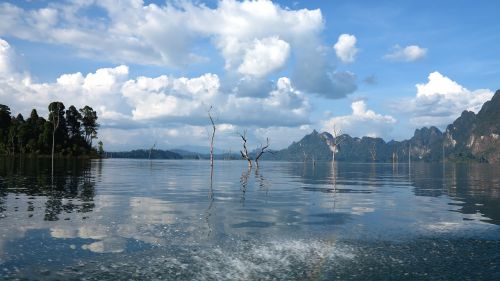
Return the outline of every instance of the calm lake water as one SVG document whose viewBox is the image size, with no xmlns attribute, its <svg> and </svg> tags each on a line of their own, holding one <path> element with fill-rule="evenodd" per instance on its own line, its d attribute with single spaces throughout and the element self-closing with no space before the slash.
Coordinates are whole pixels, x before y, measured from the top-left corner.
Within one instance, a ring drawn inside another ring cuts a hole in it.
<svg viewBox="0 0 500 281">
<path fill-rule="evenodd" d="M 156 161 L 121 159 L 57 162 L 55 176 L 51 178 L 49 160 L 0 159 L 0 279 L 13 279 L 160 280 L 423 280 L 500 280 L 500 167 L 486 164 L 435 164 L 413 163 L 409 169 L 408 165 L 379 164 L 319 163 L 315 166 L 309 163 L 262 162 L 260 169 L 248 170 L 245 161 L 220 161 L 215 163 L 212 180 L 209 163 L 205 161 Z"/>
</svg>

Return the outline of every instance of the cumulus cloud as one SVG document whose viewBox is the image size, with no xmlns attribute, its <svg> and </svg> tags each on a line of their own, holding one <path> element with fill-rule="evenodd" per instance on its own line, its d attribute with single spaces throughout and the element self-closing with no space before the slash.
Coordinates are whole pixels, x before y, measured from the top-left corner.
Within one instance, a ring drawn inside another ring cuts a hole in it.
<svg viewBox="0 0 500 281">
<path fill-rule="evenodd" d="M 112 68 L 102 68 L 87 74 L 78 73 L 64 74 L 57 78 L 55 82 L 41 83 L 32 80 L 30 74 L 11 71 L 13 51 L 8 42 L 1 40 L 0 61 L 2 68 L 0 75 L 0 100 L 9 100 L 9 105 L 14 113 L 28 114 L 32 108 L 36 108 L 42 116 L 47 114 L 47 106 L 51 101 L 60 100 L 68 106 L 72 104 L 79 108 L 89 104 L 97 110 L 101 127 L 101 136 L 109 144 L 118 146 L 119 142 L 123 142 L 127 139 L 125 131 L 129 131 L 128 137 L 132 139 L 136 136 L 143 140 L 144 134 L 157 130 L 165 136 L 180 141 L 187 138 L 205 141 L 205 131 L 204 127 L 207 123 L 207 109 L 213 104 L 217 121 L 226 132 L 239 126 L 262 127 L 278 126 L 291 127 L 309 123 L 310 105 L 307 96 L 295 88 L 290 80 L 285 77 L 280 78 L 269 87 L 268 91 L 258 96 L 242 96 L 232 91 L 224 91 L 217 74 L 207 73 L 193 78 L 165 76 L 149 77 L 141 76 L 133 78 L 129 76 L 129 66 L 122 65 Z"/>
<path fill-rule="evenodd" d="M 420 47 L 416 45 L 410 45 L 403 48 L 399 45 L 395 45 L 393 48 L 392 52 L 384 56 L 386 59 L 394 61 L 407 62 L 411 62 L 416 61 L 422 59 L 426 56 L 427 52 L 427 49 L 425 48 Z"/>
<path fill-rule="evenodd" d="M 333 47 L 334 47 L 337 57 L 344 63 L 350 63 L 354 62 L 356 54 L 357 54 L 358 50 L 356 47 L 357 38 L 353 35 L 347 34 L 341 34 L 338 39 L 338 40 Z"/>
<path fill-rule="evenodd" d="M 246 50 L 243 60 L 243 63 L 238 67 L 238 71 L 243 74 L 261 77 L 273 72 L 282 67 L 285 63 L 289 55 L 290 49 L 290 45 L 286 42 L 276 37 L 272 37 L 261 40 L 255 39 L 254 44 Z"/>
<path fill-rule="evenodd" d="M 417 93 L 416 97 L 393 105 L 399 109 L 404 109 L 413 115 L 410 121 L 413 125 L 424 126 L 432 125 L 439 126 L 444 126 L 452 122 L 460 115 L 463 110 L 469 110 L 477 113 L 480 109 L 484 102 L 488 101 L 494 94 L 490 89 L 479 89 L 472 91 L 462 86 L 456 82 L 436 71 L 429 74 L 427 83 L 416 84 Z"/>
<path fill-rule="evenodd" d="M 237 1 L 233 0 L 221 1 L 215 7 L 184 1 L 167 2 L 161 6 L 154 3 L 146 4 L 137 0 L 119 1 L 102 0 L 104 1 L 81 1 L 58 3 L 52 3 L 40 9 L 25 9 L 9 3 L 0 3 L 0 34 L 36 42 L 60 44 L 72 47 L 81 56 L 103 59 L 117 63 L 131 63 L 145 65 L 155 65 L 185 69 L 193 64 L 206 61 L 207 52 L 217 51 L 224 61 L 225 69 L 237 81 L 243 76 L 262 78 L 280 71 L 288 66 L 292 68 L 294 83 L 300 91 L 313 92 L 331 98 L 342 98 L 356 90 L 355 82 L 344 73 L 338 74 L 335 69 L 326 63 L 327 57 L 321 49 L 322 44 L 321 33 L 324 28 L 324 19 L 319 9 L 313 10 L 304 9 L 296 10 L 285 8 L 269 0 L 249 1 Z M 354 58 L 355 48 L 347 49 L 342 46 L 343 52 L 348 60 Z M 93 9 L 102 10 L 105 14 L 97 16 L 88 12 Z M 340 80 L 334 78 L 339 75 L 350 80 Z M 352 40 L 349 36 L 344 44 L 349 45 Z"/>
<path fill-rule="evenodd" d="M 78 50 L 82 54 L 106 58 L 121 62 L 170 66 L 185 66 L 201 56 L 193 52 L 195 41 L 205 38 L 217 48 L 225 59 L 227 68 L 232 68 L 235 61 L 238 65 L 243 61 L 242 71 L 251 71 L 252 62 L 247 60 L 257 59 L 255 67 L 264 67 L 264 71 L 270 71 L 269 66 L 262 66 L 262 60 L 270 57 L 281 63 L 286 57 L 276 56 L 276 50 L 286 50 L 289 46 L 286 40 L 292 40 L 296 45 L 306 33 L 317 36 L 322 29 L 323 20 L 320 10 L 287 10 L 269 1 L 222 1 L 214 8 L 186 2 L 144 5 L 142 1 L 104 1 L 82 1 L 55 4 L 36 10 L 27 10 L 9 3 L 0 3 L 0 14 L 2 18 L 0 25 L 0 34 L 13 36 L 33 41 L 48 42 L 70 45 Z M 84 11 L 92 8 L 104 9 L 106 17 L 96 18 Z"/>
<path fill-rule="evenodd" d="M 13 62 L 13 58 L 15 55 L 9 43 L 6 41 L 0 38 L 0 76 L 4 76 L 9 75 L 15 70 L 13 69 L 15 66 Z"/>
<path fill-rule="evenodd" d="M 334 127 L 341 130 L 345 133 L 355 136 L 386 137 L 391 132 L 396 121 L 395 117 L 380 114 L 368 109 L 364 100 L 359 100 L 351 103 L 352 115 L 339 116 L 331 118 L 322 122 L 323 130 L 332 132 Z"/>
<path fill-rule="evenodd" d="M 308 64 L 305 59 L 301 62 L 297 63 L 293 76 L 293 80 L 298 89 L 308 92 L 317 94 L 319 96 L 330 99 L 338 99 L 343 98 L 357 90 L 357 78 L 355 74 L 347 71 L 330 71 L 329 73 L 328 67 L 323 59 L 319 56 L 311 56 Z"/>
<path fill-rule="evenodd" d="M 222 88 L 227 91 L 232 93 L 238 96 L 255 97 L 262 97 L 266 96 L 269 92 L 273 90 L 275 86 L 274 83 L 266 78 L 260 77 L 246 76 L 242 76 L 244 77 L 233 79 L 229 78 L 224 80 Z"/>
</svg>

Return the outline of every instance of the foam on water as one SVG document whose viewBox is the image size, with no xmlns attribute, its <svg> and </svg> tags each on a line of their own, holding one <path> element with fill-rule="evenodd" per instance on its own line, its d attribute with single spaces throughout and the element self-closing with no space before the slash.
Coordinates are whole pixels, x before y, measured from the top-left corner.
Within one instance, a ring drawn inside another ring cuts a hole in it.
<svg viewBox="0 0 500 281">
<path fill-rule="evenodd" d="M 198 256 L 201 273 L 196 279 L 199 280 L 252 280 L 259 279 L 264 280 L 285 279 L 293 277 L 310 277 L 316 271 L 326 262 L 330 264 L 340 259 L 352 259 L 355 255 L 346 247 L 337 245 L 334 241 L 316 241 L 294 240 L 288 240 L 286 241 L 277 241 L 266 243 L 262 245 L 254 245 L 250 246 L 244 245 L 239 249 L 226 249 L 218 248 L 213 251 L 205 251 Z"/>
<path fill-rule="evenodd" d="M 88 262 L 82 261 L 79 264 L 56 270 L 58 272 L 43 273 L 50 278 L 65 279 L 84 278 L 88 280 L 100 280 L 104 279 L 123 280 L 135 279 L 150 280 L 158 279 L 201 280 L 296 280 L 311 279 L 322 270 L 325 265 L 329 267 L 343 260 L 351 260 L 355 258 L 354 252 L 348 247 L 332 241 L 306 240 L 285 240 L 281 241 L 271 241 L 259 245 L 257 241 L 251 242 L 240 242 L 228 247 L 218 246 L 188 247 L 163 247 L 155 249 L 147 253 L 115 255 L 111 259 L 93 260 Z M 42 269 L 30 268 L 28 272 L 12 275 L 18 277 L 28 277 L 39 276 Z"/>
</svg>

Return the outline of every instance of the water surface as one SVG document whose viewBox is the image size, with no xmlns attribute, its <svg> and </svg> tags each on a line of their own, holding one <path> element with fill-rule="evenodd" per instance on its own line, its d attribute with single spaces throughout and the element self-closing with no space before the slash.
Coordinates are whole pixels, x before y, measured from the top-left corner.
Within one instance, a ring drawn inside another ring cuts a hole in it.
<svg viewBox="0 0 500 281">
<path fill-rule="evenodd" d="M 125 280 L 133 279 L 204 280 L 377 280 L 425 279 L 500 280 L 500 166 L 481 164 L 436 164 L 414 163 L 410 166 L 386 164 L 319 163 L 314 166 L 310 163 L 262 162 L 260 169 L 248 169 L 244 161 L 216 161 L 212 176 L 208 161 L 156 161 L 121 159 L 111 159 L 88 161 L 59 161 L 53 178 L 47 160 L 0 159 L 0 279 L 26 278 L 31 279 L 102 279 Z"/>
</svg>

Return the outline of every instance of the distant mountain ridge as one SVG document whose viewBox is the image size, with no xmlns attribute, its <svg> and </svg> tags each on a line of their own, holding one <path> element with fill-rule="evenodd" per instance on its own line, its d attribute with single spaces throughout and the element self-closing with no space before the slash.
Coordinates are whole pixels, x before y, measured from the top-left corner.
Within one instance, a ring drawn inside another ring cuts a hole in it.
<svg viewBox="0 0 500 281">
<path fill-rule="evenodd" d="M 139 149 L 135 150 L 118 152 L 106 152 L 105 155 L 108 158 L 121 158 L 142 159 L 182 159 L 183 157 L 179 154 L 171 151 L 165 150 L 151 149 L 153 150 L 147 149 Z"/>
<path fill-rule="evenodd" d="M 385 142 L 382 138 L 362 137 L 352 137 L 347 134 L 338 136 L 341 143 L 335 157 L 338 161 L 365 162 L 392 162 L 394 158 L 398 162 L 407 161 L 410 156 L 412 161 L 441 161 L 445 159 L 456 161 L 466 161 L 470 160 L 482 162 L 500 163 L 500 90 L 497 90 L 492 99 L 484 104 L 477 115 L 470 111 L 465 111 L 452 124 L 448 125 L 444 133 L 434 126 L 416 129 L 413 137 L 408 140 Z M 288 148 L 280 150 L 272 154 L 265 154 L 262 159 L 271 160 L 296 161 L 331 161 L 332 154 L 326 140 L 334 140 L 332 135 L 326 132 L 320 133 L 314 130 L 311 134 L 304 136 L 300 141 L 292 143 Z"/>
<path fill-rule="evenodd" d="M 433 126 L 416 129 L 413 136 L 409 140 L 385 142 L 382 138 L 362 137 L 352 137 L 347 134 L 339 135 L 340 144 L 334 158 L 339 161 L 362 162 L 391 162 L 395 160 L 399 162 L 406 162 L 410 156 L 412 161 L 422 161 L 433 162 L 445 159 L 455 161 L 473 161 L 493 163 L 500 163 L 500 90 L 497 90 L 492 99 L 484 104 L 478 114 L 470 111 L 463 111 L 459 117 L 442 132 L 438 128 Z M 315 130 L 310 134 L 306 135 L 299 142 L 294 142 L 285 149 L 263 154 L 262 160 L 290 161 L 332 161 L 332 153 L 326 142 L 335 140 L 333 136 L 327 132 L 320 133 Z M 159 150 L 151 150 L 151 159 L 210 159 L 208 147 L 184 146 L 185 149 Z M 150 149 L 139 149 L 126 152 L 109 152 L 107 157 L 120 158 L 136 158 L 149 159 Z M 214 157 L 218 160 L 227 160 L 242 159 L 238 151 L 233 152 L 220 150 L 215 150 Z M 256 150 L 249 154 L 255 158 Z"/>
</svg>

